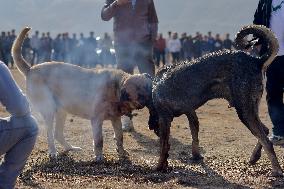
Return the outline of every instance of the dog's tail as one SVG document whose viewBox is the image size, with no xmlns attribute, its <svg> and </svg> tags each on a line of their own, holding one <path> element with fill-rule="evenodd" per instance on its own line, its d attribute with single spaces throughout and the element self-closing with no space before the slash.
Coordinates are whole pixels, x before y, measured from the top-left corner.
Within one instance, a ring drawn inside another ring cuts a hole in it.
<svg viewBox="0 0 284 189">
<path fill-rule="evenodd" d="M 23 57 L 21 52 L 22 48 L 22 45 L 25 39 L 27 34 L 31 28 L 27 27 L 25 27 L 17 37 L 14 42 L 12 48 L 11 52 L 12 54 L 13 59 L 16 65 L 20 71 L 21 72 L 26 76 L 30 70 L 30 66 L 27 62 Z"/>
<path fill-rule="evenodd" d="M 264 73 L 267 69 L 267 68 L 272 62 L 277 55 L 279 49 L 279 45 L 277 39 L 272 31 L 268 28 L 264 26 L 260 25 L 251 25 L 243 27 L 236 35 L 235 43 L 237 48 L 242 50 L 247 48 L 251 43 L 244 38 L 252 34 L 252 35 L 260 40 L 261 44 L 265 46 L 267 50 L 260 58 L 262 63 L 261 68 L 262 66 L 262 70 Z"/>
</svg>

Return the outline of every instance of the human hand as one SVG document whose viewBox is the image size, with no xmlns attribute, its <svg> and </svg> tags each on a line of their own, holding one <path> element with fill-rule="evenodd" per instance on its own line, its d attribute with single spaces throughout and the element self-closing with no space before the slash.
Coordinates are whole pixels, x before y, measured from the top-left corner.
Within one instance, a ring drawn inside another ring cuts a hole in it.
<svg viewBox="0 0 284 189">
<path fill-rule="evenodd" d="M 131 2 L 131 0 L 117 0 L 117 5 L 123 5 Z"/>
</svg>

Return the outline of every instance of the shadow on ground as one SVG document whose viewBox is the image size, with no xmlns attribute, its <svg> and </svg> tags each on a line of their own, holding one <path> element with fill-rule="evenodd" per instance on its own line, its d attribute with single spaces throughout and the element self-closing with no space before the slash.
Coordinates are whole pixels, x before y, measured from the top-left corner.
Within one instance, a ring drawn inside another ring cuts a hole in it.
<svg viewBox="0 0 284 189">
<path fill-rule="evenodd" d="M 103 163 L 99 164 L 93 161 L 77 161 L 67 154 L 62 154 L 55 160 L 44 159 L 37 161 L 32 167 L 21 174 L 20 178 L 24 184 L 30 187 L 40 188 L 44 188 L 39 181 L 35 180 L 33 176 L 35 174 L 41 174 L 41 176 L 52 179 L 61 179 L 66 176 L 73 177 L 81 177 L 79 176 L 88 177 L 115 177 L 125 179 L 129 179 L 134 182 L 141 183 L 149 182 L 157 184 L 167 182 L 174 179 L 176 183 L 181 186 L 190 186 L 198 188 L 205 188 L 210 185 L 210 187 L 240 188 L 250 188 L 242 185 L 229 182 L 222 177 L 204 163 L 200 161 L 199 165 L 203 171 L 201 172 L 193 170 L 189 168 L 176 166 L 171 168 L 164 172 L 158 172 L 153 169 L 155 168 L 145 165 L 140 165 L 132 163 L 129 159 L 117 160 L 107 160 Z"/>
</svg>

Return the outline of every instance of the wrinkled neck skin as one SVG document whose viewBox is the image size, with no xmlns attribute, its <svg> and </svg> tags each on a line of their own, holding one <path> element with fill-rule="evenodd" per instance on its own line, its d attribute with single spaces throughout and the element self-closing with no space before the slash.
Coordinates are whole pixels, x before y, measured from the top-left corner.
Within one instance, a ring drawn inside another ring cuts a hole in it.
<svg viewBox="0 0 284 189">
<path fill-rule="evenodd" d="M 148 108 L 149 112 L 149 116 L 148 125 L 150 130 L 154 130 L 155 134 L 159 137 L 159 120 L 158 113 L 155 108 L 153 103 L 152 94 L 152 90 L 149 96 L 149 100 L 147 102 L 146 107 Z"/>
<path fill-rule="evenodd" d="M 149 112 L 149 116 L 148 125 L 150 130 L 154 130 L 155 134 L 159 137 L 159 127 L 158 120 L 159 122 L 158 114 L 153 105 L 153 103 L 152 103 L 147 106 L 146 107 L 148 108 Z"/>
</svg>

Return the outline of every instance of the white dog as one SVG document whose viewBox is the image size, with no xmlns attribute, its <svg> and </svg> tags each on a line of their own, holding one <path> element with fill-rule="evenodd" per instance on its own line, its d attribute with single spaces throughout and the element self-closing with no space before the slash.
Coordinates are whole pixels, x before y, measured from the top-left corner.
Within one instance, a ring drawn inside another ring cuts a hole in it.
<svg viewBox="0 0 284 189">
<path fill-rule="evenodd" d="M 32 104 L 32 107 L 41 114 L 47 127 L 47 133 L 49 152 L 50 157 L 56 157 L 57 153 L 54 141 L 54 137 L 66 150 L 80 150 L 80 148 L 70 145 L 65 139 L 63 135 L 64 122 L 68 113 L 91 120 L 94 142 L 95 159 L 100 162 L 103 158 L 102 149 L 103 147 L 102 124 L 104 120 L 111 120 L 114 130 L 118 153 L 123 156 L 127 154 L 123 147 L 123 136 L 121 122 L 121 115 L 128 113 L 135 109 L 144 108 L 151 97 L 152 80 L 145 74 L 130 75 L 122 71 L 113 69 L 87 69 L 69 64 L 57 62 L 47 62 L 31 67 L 24 59 L 21 54 L 21 47 L 26 35 L 31 28 L 24 28 L 13 44 L 12 52 L 14 61 L 18 68 L 26 78 L 27 94 Z M 55 133 L 53 124 L 54 118 L 56 122 L 55 127 Z"/>
</svg>

